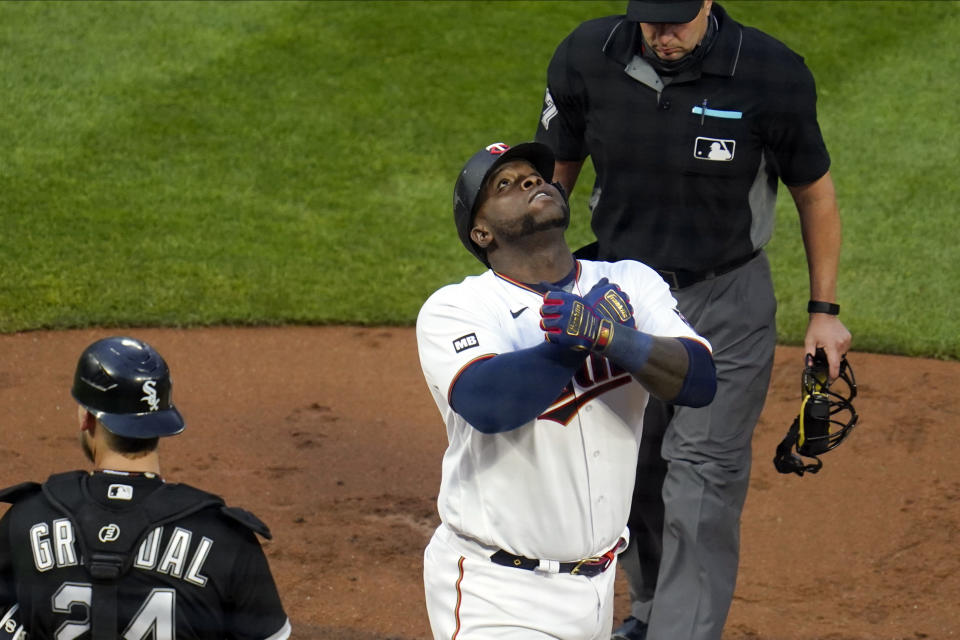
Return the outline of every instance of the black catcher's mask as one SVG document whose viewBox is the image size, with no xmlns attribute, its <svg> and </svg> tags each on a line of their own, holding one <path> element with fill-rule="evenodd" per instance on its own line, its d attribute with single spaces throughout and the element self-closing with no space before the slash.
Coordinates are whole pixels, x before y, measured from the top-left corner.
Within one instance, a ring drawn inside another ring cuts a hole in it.
<svg viewBox="0 0 960 640">
<path fill-rule="evenodd" d="M 785 474 L 793 472 L 801 476 L 806 472 L 817 473 L 823 465 L 817 456 L 837 447 L 846 438 L 857 423 L 859 417 L 851 403 L 858 393 L 853 372 L 845 356 L 841 357 L 838 379 L 829 382 L 827 357 L 822 349 L 817 349 L 815 356 L 807 355 L 806 366 L 802 374 L 802 402 L 799 415 L 795 418 L 786 436 L 777 448 L 774 463 L 777 470 Z M 800 455 L 813 458 L 815 462 L 808 464 L 793 452 L 794 446 Z"/>
</svg>

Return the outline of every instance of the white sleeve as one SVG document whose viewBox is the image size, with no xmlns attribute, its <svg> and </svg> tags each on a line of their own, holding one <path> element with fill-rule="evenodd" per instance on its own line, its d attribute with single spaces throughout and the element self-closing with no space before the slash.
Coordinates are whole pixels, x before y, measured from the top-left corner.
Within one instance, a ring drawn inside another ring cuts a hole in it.
<svg viewBox="0 0 960 640">
<path fill-rule="evenodd" d="M 497 316 L 478 288 L 462 283 L 441 288 L 425 302 L 418 315 L 416 333 L 420 362 L 428 385 L 433 392 L 449 400 L 450 387 L 464 368 L 475 360 L 514 350 L 506 339 Z"/>
</svg>

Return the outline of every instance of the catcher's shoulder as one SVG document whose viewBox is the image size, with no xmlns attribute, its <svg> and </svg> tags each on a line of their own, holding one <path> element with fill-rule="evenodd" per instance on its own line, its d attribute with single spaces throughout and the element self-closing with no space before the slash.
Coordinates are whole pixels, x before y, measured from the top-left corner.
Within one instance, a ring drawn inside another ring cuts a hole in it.
<svg viewBox="0 0 960 640">
<path fill-rule="evenodd" d="M 232 523 L 240 526 L 245 529 L 258 534 L 266 539 L 272 539 L 272 534 L 268 526 L 254 514 L 240 507 L 223 505 L 220 509 L 220 515 Z"/>
<path fill-rule="evenodd" d="M 26 502 L 30 499 L 41 495 L 42 487 L 41 483 L 29 481 L 30 482 L 24 482 L 1 489 L 0 490 L 0 503 L 7 503 L 12 507 L 20 503 Z"/>
<path fill-rule="evenodd" d="M 171 483 L 164 486 L 168 490 L 167 499 L 174 495 L 178 501 L 192 502 L 198 505 L 204 505 L 204 512 L 213 512 L 225 523 L 234 528 L 256 533 L 267 539 L 271 539 L 272 535 L 267 525 L 250 511 L 240 507 L 227 505 L 223 497 L 185 483 Z"/>
</svg>

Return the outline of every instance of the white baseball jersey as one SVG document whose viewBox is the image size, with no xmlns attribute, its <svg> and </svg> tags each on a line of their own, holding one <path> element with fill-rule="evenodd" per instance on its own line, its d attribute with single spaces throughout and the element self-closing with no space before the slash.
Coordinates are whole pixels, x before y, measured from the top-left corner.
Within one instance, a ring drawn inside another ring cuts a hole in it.
<svg viewBox="0 0 960 640">
<path fill-rule="evenodd" d="M 630 505 L 647 391 L 628 373 L 601 356 L 591 354 L 553 404 L 531 422 L 513 430 L 495 434 L 482 434 L 450 407 L 450 392 L 460 373 L 476 359 L 536 346 L 546 339 L 539 325 L 543 294 L 490 270 L 436 291 L 421 308 L 417 322 L 418 351 L 425 379 L 445 422 L 449 444 L 443 459 L 438 508 L 441 520 L 455 532 L 517 555 L 567 562 L 602 554 L 611 548 L 625 531 Z M 619 286 L 630 297 L 638 329 L 656 336 L 692 337 L 708 345 L 675 310 L 676 303 L 663 279 L 651 269 L 633 260 L 611 263 L 580 260 L 571 292 L 584 296 L 603 276 Z"/>
</svg>

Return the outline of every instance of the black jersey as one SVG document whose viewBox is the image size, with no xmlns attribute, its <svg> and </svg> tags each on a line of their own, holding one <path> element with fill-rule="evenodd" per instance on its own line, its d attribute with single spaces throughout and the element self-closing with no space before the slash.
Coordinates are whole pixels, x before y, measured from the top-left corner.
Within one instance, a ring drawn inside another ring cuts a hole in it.
<svg viewBox="0 0 960 640">
<path fill-rule="evenodd" d="M 14 503 L 0 521 L 0 612 L 18 606 L 14 616 L 32 638 L 68 639 L 89 637 L 102 584 L 110 584 L 116 595 L 116 637 L 132 640 L 239 638 L 278 639 L 288 638 L 290 627 L 267 562 L 254 530 L 269 536 L 267 528 L 249 513 L 225 507 L 219 498 L 185 485 L 167 484 L 154 475 L 73 472 L 51 476 L 42 492 L 38 485 L 24 485 L 4 498 Z M 90 570 L 92 558 L 108 568 L 117 557 L 125 557 L 127 562 L 113 563 L 120 577 L 113 580 L 97 580 Z M 127 543 L 132 552 L 123 556 L 104 553 L 114 543 Z M 70 492 L 50 491 L 57 481 Z M 71 501 L 82 506 L 68 516 Z"/>
<path fill-rule="evenodd" d="M 826 174 L 830 161 L 817 121 L 815 82 L 802 57 L 763 32 L 737 23 L 715 2 L 709 19 L 716 21 L 717 37 L 699 65 L 671 76 L 658 73 L 641 54 L 642 39 L 639 24 L 617 15 L 584 22 L 559 44 L 549 66 L 546 98 L 535 139 L 552 147 L 558 161 L 580 161 L 590 156 L 597 173 L 592 202 L 592 227 L 598 240 L 601 260 L 637 259 L 658 269 L 704 271 L 748 257 L 772 237 L 778 177 L 791 186 L 810 183 Z"/>
</svg>

